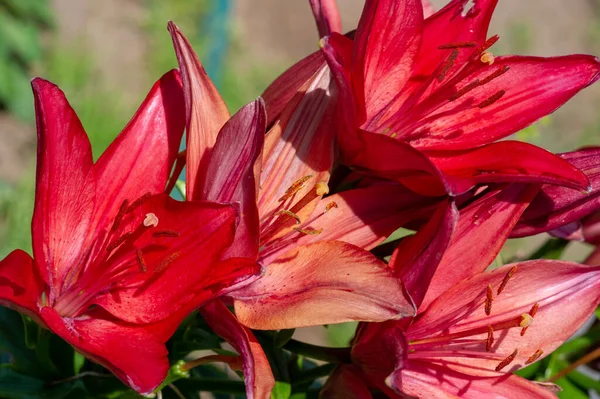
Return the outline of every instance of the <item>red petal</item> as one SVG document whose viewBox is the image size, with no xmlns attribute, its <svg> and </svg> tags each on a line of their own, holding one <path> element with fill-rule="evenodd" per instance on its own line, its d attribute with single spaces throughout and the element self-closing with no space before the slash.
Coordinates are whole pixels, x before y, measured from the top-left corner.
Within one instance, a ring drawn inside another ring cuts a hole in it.
<svg viewBox="0 0 600 399">
<path fill-rule="evenodd" d="M 575 167 L 579 168 L 588 178 L 591 183 L 591 189 L 588 193 L 563 187 L 544 185 L 530 206 L 523 214 L 522 218 L 511 233 L 511 237 L 522 237 L 549 231 L 578 220 L 600 208 L 600 162 L 600 147 L 595 147 L 560 155 Z"/>
<path fill-rule="evenodd" d="M 498 375 L 493 369 L 516 348 L 519 353 L 510 365 L 511 372 L 524 366 L 527 359 L 540 349 L 547 355 L 553 351 L 574 333 L 593 313 L 600 299 L 600 267 L 591 267 L 573 263 L 560 261 L 537 260 L 508 265 L 457 283 L 437 298 L 408 330 L 406 338 L 409 342 L 442 333 L 451 334 L 466 330 L 479 329 L 486 331 L 488 325 L 514 319 L 530 311 L 535 302 L 540 305 L 525 335 L 521 337 L 521 328 L 498 331 L 496 342 L 489 352 L 485 351 L 487 332 L 471 336 L 463 343 L 457 342 L 445 345 L 441 343 L 432 349 L 439 355 L 427 356 L 427 360 L 475 375 Z M 483 303 L 486 287 L 491 284 L 494 291 L 494 298 L 490 316 L 485 315 Z M 501 293 L 497 294 L 497 289 L 513 265 L 518 268 Z M 408 358 L 419 358 L 419 349 L 416 345 Z M 469 264 L 467 259 L 463 264 Z"/>
<path fill-rule="evenodd" d="M 134 201 L 149 192 L 155 194 L 163 192 L 178 152 L 185 125 L 183 94 L 179 73 L 174 69 L 156 82 L 134 116 L 122 132 L 96 162 L 97 198 L 107 199 L 96 204 L 95 215 L 100 224 L 97 228 L 109 228 L 124 200 Z"/>
<path fill-rule="evenodd" d="M 200 312 L 203 317 L 215 332 L 229 342 L 242 357 L 243 361 L 243 370 L 246 387 L 246 394 L 249 399 L 268 398 L 275 384 L 275 382 L 269 362 L 261 346 L 256 339 L 251 330 L 241 325 L 236 318 L 222 302 L 215 300 L 200 308 Z"/>
<path fill-rule="evenodd" d="M 37 315 L 39 311 L 39 305 L 38 305 L 45 288 L 45 284 L 39 274 L 39 270 L 33 259 L 26 252 L 19 250 L 15 250 L 0 262 L 0 305 L 9 307 L 36 319 L 40 319 Z"/>
<path fill-rule="evenodd" d="M 34 212 L 32 223 L 33 254 L 40 267 L 42 277 L 50 287 L 50 296 L 56 295 L 70 266 L 78 262 L 83 252 L 88 249 L 87 241 L 95 232 L 90 230 L 95 194 L 94 176 L 92 170 L 93 161 L 89 140 L 77 116 L 60 89 L 46 80 L 35 78 L 32 82 L 35 102 L 38 144 L 36 191 Z"/>
<path fill-rule="evenodd" d="M 202 199 L 220 202 L 238 202 L 240 206 L 240 222 L 236 229 L 236 236 L 233 246 L 227 251 L 227 256 L 242 256 L 255 258 L 258 252 L 259 230 L 259 225 L 257 203 L 257 186 L 258 182 L 255 176 L 255 171 L 262 152 L 266 125 L 266 118 L 263 100 L 259 98 L 241 109 L 224 125 L 220 132 L 206 171 L 206 177 Z"/>
<path fill-rule="evenodd" d="M 429 304 L 451 286 L 484 271 L 495 258 L 505 242 L 512 228 L 528 205 L 538 190 L 534 187 L 526 187 L 522 185 L 511 185 L 505 189 L 491 192 L 461 210 L 457 225 L 450 244 L 441 261 L 433 277 L 422 304 L 419 309 L 426 309 Z"/>
<path fill-rule="evenodd" d="M 471 180 L 473 185 L 480 183 L 517 182 L 558 184 L 580 189 L 588 186 L 589 182 L 584 173 L 563 159 L 543 149 L 527 143 L 512 141 L 502 141 L 474 149 L 451 152 L 442 151 L 436 152 L 431 151 L 425 152 L 433 163 L 446 175 L 447 180 L 452 180 L 455 176 L 462 180 Z"/>
<path fill-rule="evenodd" d="M 173 22 L 169 22 L 168 28 L 172 38 L 182 76 L 185 99 L 187 146 L 187 166 L 186 170 L 187 194 L 187 199 L 198 199 L 202 189 L 204 179 L 203 174 L 209 161 L 212 149 L 215 144 L 219 130 L 229 118 L 229 113 L 225 104 L 214 85 L 206 73 L 192 47 L 183 34 Z"/>
<path fill-rule="evenodd" d="M 421 43 L 421 35 L 423 27 L 423 8 L 420 0 L 393 1 L 385 0 L 367 0 L 356 33 L 352 65 L 356 99 L 365 105 L 367 115 L 369 119 L 374 118 L 400 92 L 412 73 L 412 68 Z"/>
<path fill-rule="evenodd" d="M 434 274 L 449 244 L 450 240 L 458 221 L 458 211 L 452 201 L 442 201 L 437 210 L 425 225 L 414 235 L 403 240 L 392 255 L 389 264 L 396 271 L 403 282 L 413 302 L 419 307 L 427 291 Z"/>
<path fill-rule="evenodd" d="M 337 367 L 327 380 L 320 393 L 320 397 L 324 399 L 372 399 L 372 396 L 366 384 L 363 380 L 360 369 L 353 365 L 346 365 L 345 364 Z"/>
<path fill-rule="evenodd" d="M 370 253 L 352 245 L 333 241 L 327 241 L 300 247 L 289 252 L 274 262 L 266 266 L 266 272 L 260 279 L 241 290 L 235 292 L 235 312 L 242 323 L 250 328 L 261 329 L 278 329 L 337 323 L 355 320 L 372 321 L 381 321 L 413 314 L 413 306 L 405 296 L 400 282 L 394 277 L 389 268 Z"/>
<path fill-rule="evenodd" d="M 335 0 L 310 0 L 310 4 L 312 9 L 315 20 L 317 24 L 319 35 L 321 37 L 327 36 L 333 32 L 341 32 L 341 20 L 338 8 Z"/>
<path fill-rule="evenodd" d="M 54 309 L 46 307 L 41 309 L 41 316 L 51 330 L 69 343 L 79 352 L 110 370 L 117 377 L 127 385 L 139 393 L 144 394 L 149 394 L 163 381 L 167 374 L 169 366 L 165 344 L 143 328 L 133 327 L 113 321 L 93 318 L 87 319 L 79 319 L 61 318 Z"/>
</svg>

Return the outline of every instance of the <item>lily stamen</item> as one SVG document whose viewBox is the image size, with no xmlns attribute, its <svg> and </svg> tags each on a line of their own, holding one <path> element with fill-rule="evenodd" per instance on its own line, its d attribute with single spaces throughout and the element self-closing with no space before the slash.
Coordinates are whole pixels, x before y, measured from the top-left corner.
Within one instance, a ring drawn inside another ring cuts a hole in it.
<svg viewBox="0 0 600 399">
<path fill-rule="evenodd" d="M 324 213 L 325 212 L 327 212 L 331 210 L 331 209 L 338 208 L 337 202 L 333 201 L 331 202 L 330 202 L 326 205 Z"/>
<path fill-rule="evenodd" d="M 496 102 L 503 97 L 506 91 L 504 90 L 500 90 L 477 105 L 480 108 L 484 108 L 489 106 Z"/>
<path fill-rule="evenodd" d="M 496 366 L 495 371 L 499 372 L 500 371 L 511 363 L 515 359 L 518 354 L 518 349 L 515 349 L 508 357 L 503 360 Z"/>
<path fill-rule="evenodd" d="M 485 306 L 485 312 L 488 317 L 491 313 L 492 305 L 493 299 L 494 301 L 493 294 L 493 290 L 491 285 L 490 283 L 487 287 L 486 291 Z"/>
<path fill-rule="evenodd" d="M 536 314 L 539 307 L 539 303 L 536 302 L 532 307 L 528 314 L 531 318 L 533 321 L 533 319 Z M 524 336 L 529 326 L 529 325 L 525 326 L 524 326 L 520 334 L 522 336 Z"/>
<path fill-rule="evenodd" d="M 508 282 L 516 272 L 517 270 L 517 266 L 513 266 L 507 273 L 503 279 L 497 291 L 497 295 L 500 295 L 504 290 Z"/>
<path fill-rule="evenodd" d="M 490 351 L 494 342 L 494 335 L 493 337 L 494 330 L 492 326 L 490 325 L 488 325 L 488 335 L 486 341 L 486 351 Z"/>
<path fill-rule="evenodd" d="M 152 235 L 154 237 L 162 237 L 175 238 L 180 236 L 179 232 L 172 230 L 161 230 L 159 231 L 153 232 Z"/>
<path fill-rule="evenodd" d="M 541 357 L 544 352 L 540 349 L 537 349 L 535 353 L 530 356 L 525 362 L 525 364 L 530 364 L 534 362 Z"/>
<path fill-rule="evenodd" d="M 284 194 L 278 201 L 281 202 L 285 201 L 290 198 L 295 194 L 302 189 L 305 183 L 313 177 L 313 175 L 307 175 L 300 178 L 293 182 L 291 186 L 286 190 Z"/>
<path fill-rule="evenodd" d="M 143 273 L 147 271 L 147 266 L 143 257 L 142 251 L 138 249 L 137 251 L 136 249 L 136 257 L 140 271 Z"/>
<path fill-rule="evenodd" d="M 300 233 L 307 235 L 317 235 L 322 233 L 323 231 L 323 229 L 322 228 L 318 229 L 310 229 L 294 228 L 294 230 Z"/>
<path fill-rule="evenodd" d="M 169 255 L 161 261 L 159 265 L 155 268 L 154 272 L 157 273 L 161 272 L 163 270 L 172 262 L 178 257 L 179 257 L 181 252 L 177 251 Z"/>
<path fill-rule="evenodd" d="M 152 193 L 148 192 L 146 193 L 136 200 L 125 210 L 125 213 L 130 213 L 134 210 L 144 202 L 151 197 L 151 194 Z"/>
<path fill-rule="evenodd" d="M 478 43 L 474 42 L 470 41 L 471 42 L 453 42 L 445 44 L 438 46 L 438 49 L 442 50 L 445 49 L 454 49 L 461 48 L 476 47 Z"/>
<path fill-rule="evenodd" d="M 296 224 L 301 224 L 301 220 L 299 216 L 293 212 L 283 209 L 276 212 L 275 215 L 280 216 L 286 216 L 295 220 L 296 222 Z"/>
</svg>

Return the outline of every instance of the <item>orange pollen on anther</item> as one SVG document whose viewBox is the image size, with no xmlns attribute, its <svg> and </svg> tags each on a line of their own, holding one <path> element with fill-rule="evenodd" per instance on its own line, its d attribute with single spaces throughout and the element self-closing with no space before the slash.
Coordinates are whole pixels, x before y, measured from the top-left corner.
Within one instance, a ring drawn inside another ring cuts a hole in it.
<svg viewBox="0 0 600 399">
<path fill-rule="evenodd" d="M 126 209 L 125 213 L 130 213 L 144 202 L 151 197 L 151 193 L 149 192 L 147 192 L 135 201 Z"/>
<path fill-rule="evenodd" d="M 107 246 L 106 248 L 107 252 L 111 252 L 118 247 L 123 243 L 131 236 L 131 232 L 126 232 L 128 233 L 125 233 Z"/>
<path fill-rule="evenodd" d="M 452 68 L 457 57 L 458 57 L 459 51 L 455 49 L 446 60 L 442 67 L 440 72 L 437 78 L 439 82 L 443 81 L 445 77 L 447 72 Z"/>
<path fill-rule="evenodd" d="M 541 357 L 544 352 L 540 349 L 537 349 L 535 353 L 530 356 L 525 362 L 525 364 L 530 364 L 534 362 Z"/>
<path fill-rule="evenodd" d="M 493 290 L 491 284 L 487 286 L 485 304 L 485 312 L 488 317 L 491 313 L 492 305 L 493 299 L 494 301 L 493 294 Z"/>
<path fill-rule="evenodd" d="M 161 272 L 163 270 L 180 255 L 180 254 L 179 250 L 169 255 L 161 261 L 159 265 L 155 268 L 154 272 L 157 273 Z"/>
<path fill-rule="evenodd" d="M 507 72 L 510 68 L 510 67 L 505 65 L 500 67 L 499 67 L 491 74 L 484 78 L 480 81 L 480 85 L 482 85 L 486 84 Z"/>
<path fill-rule="evenodd" d="M 481 84 L 480 82 L 477 78 L 476 80 L 468 84 L 459 90 L 449 98 L 449 101 L 454 101 L 461 97 L 470 91 L 480 86 Z"/>
<path fill-rule="evenodd" d="M 146 272 L 147 271 L 147 267 L 145 261 L 143 257 L 142 251 L 138 249 L 137 251 L 136 249 L 136 257 L 140 271 L 142 272 Z"/>
<path fill-rule="evenodd" d="M 281 216 L 283 215 L 296 220 L 296 224 L 301 224 L 301 220 L 299 216 L 293 212 L 283 209 L 278 211 L 274 214 L 277 216 Z"/>
<path fill-rule="evenodd" d="M 505 93 L 505 90 L 500 90 L 477 105 L 480 109 L 485 108 L 491 105 L 503 97 Z"/>
<path fill-rule="evenodd" d="M 300 233 L 307 235 L 317 235 L 322 233 L 323 231 L 323 229 L 310 229 L 294 228 L 294 230 Z"/>
<path fill-rule="evenodd" d="M 152 234 L 153 237 L 163 237 L 174 238 L 179 237 L 180 234 L 176 231 L 172 230 L 162 230 L 154 232 Z"/>
<path fill-rule="evenodd" d="M 454 49 L 461 48 L 476 47 L 478 43 L 474 42 L 452 42 L 450 43 L 449 43 L 438 46 L 438 49 Z"/>
<path fill-rule="evenodd" d="M 486 351 L 490 351 L 494 342 L 494 335 L 493 337 L 494 330 L 492 326 L 490 325 L 488 325 L 488 333 L 486 341 Z"/>
<path fill-rule="evenodd" d="M 515 349 L 508 357 L 503 360 L 496 366 L 495 371 L 500 371 L 514 361 L 514 360 L 518 354 L 518 349 Z"/>
<path fill-rule="evenodd" d="M 291 186 L 286 190 L 284 194 L 279 200 L 281 202 L 286 200 L 293 196 L 296 193 L 303 187 L 305 183 L 313 177 L 313 175 L 307 175 L 293 182 Z"/>
<path fill-rule="evenodd" d="M 487 51 L 485 51 L 481 54 L 480 59 L 480 61 L 483 63 L 490 65 L 492 65 L 494 62 L 494 57 L 492 53 Z"/>
<path fill-rule="evenodd" d="M 338 208 L 338 204 L 334 201 L 332 201 L 327 204 L 325 208 L 325 212 L 327 212 L 332 209 L 334 208 Z"/>
<path fill-rule="evenodd" d="M 147 213 L 143 222 L 143 225 L 146 227 L 155 227 L 158 225 L 159 221 L 158 217 L 153 213 Z"/>
<path fill-rule="evenodd" d="M 516 272 L 517 270 L 517 266 L 513 266 L 507 273 L 503 279 L 497 291 L 497 295 L 500 295 L 504 290 L 508 282 Z"/>
</svg>

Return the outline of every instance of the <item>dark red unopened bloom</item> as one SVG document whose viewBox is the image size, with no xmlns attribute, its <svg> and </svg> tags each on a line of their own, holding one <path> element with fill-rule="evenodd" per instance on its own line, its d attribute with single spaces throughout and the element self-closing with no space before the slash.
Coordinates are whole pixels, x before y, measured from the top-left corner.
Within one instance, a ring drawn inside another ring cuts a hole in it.
<svg viewBox="0 0 600 399">
<path fill-rule="evenodd" d="M 90 143 L 77 116 L 58 87 L 47 81 L 37 78 L 33 80 L 38 132 L 37 176 L 34 215 L 32 222 L 33 257 L 17 249 L 0 262 L 0 303 L 23 312 L 67 341 L 78 351 L 109 369 L 126 384 L 140 393 L 152 392 L 163 380 L 169 367 L 165 342 L 191 310 L 257 271 L 254 263 L 241 260 L 220 261 L 221 254 L 234 239 L 236 213 L 231 206 L 205 202 L 178 203 L 163 193 L 168 177 L 177 154 L 185 122 L 182 90 L 179 74 L 172 70 L 156 83 L 132 120 L 98 160 L 93 162 Z"/>
<path fill-rule="evenodd" d="M 585 175 L 564 160 L 542 149 L 526 143 L 514 141 L 497 141 L 516 132 L 555 110 L 583 88 L 596 81 L 599 77 L 600 63 L 595 57 L 584 55 L 545 58 L 525 56 L 508 56 L 494 57 L 491 50 L 498 36 L 487 37 L 487 29 L 497 0 L 475 0 L 472 5 L 466 0 L 454 0 L 441 10 L 424 20 L 422 1 L 367 0 L 353 40 L 334 32 L 322 41 L 324 55 L 337 81 L 341 124 L 339 138 L 344 163 L 401 182 L 422 193 L 447 192 L 453 196 L 462 193 L 479 183 L 502 182 L 538 182 L 564 185 L 581 189 L 589 188 Z"/>
</svg>

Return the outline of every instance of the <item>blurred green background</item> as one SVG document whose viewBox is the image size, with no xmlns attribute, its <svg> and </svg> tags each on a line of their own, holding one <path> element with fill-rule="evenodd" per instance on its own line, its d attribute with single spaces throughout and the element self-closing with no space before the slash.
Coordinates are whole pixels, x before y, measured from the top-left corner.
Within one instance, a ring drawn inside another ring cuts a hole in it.
<svg viewBox="0 0 600 399">
<path fill-rule="evenodd" d="M 101 153 L 131 117 L 154 81 L 176 64 L 166 24 L 169 19 L 175 21 L 191 41 L 232 112 L 259 95 L 271 80 L 293 62 L 317 48 L 317 37 L 307 1 L 256 0 L 0 0 L 0 259 L 16 247 L 30 251 L 30 226 L 34 189 L 35 153 L 35 131 L 32 98 L 29 82 L 33 76 L 41 76 L 53 81 L 62 88 L 81 119 L 90 137 L 95 156 Z M 495 54 L 519 53 L 548 56 L 575 53 L 600 54 L 600 0 L 502 0 L 493 19 L 490 34 L 500 33 L 501 40 L 494 48 Z M 586 90 L 556 113 L 518 134 L 519 138 L 558 152 L 573 150 L 579 146 L 600 143 L 600 85 Z M 352 324 L 321 329 L 298 330 L 295 337 L 311 342 L 346 346 L 354 328 Z M 362 7 L 362 0 L 339 0 L 345 28 L 354 29 Z M 544 239 L 511 242 L 497 262 L 516 256 L 523 257 Z M 546 368 L 527 373 L 531 377 L 548 374 L 572 358 L 575 348 L 538 365 Z M 567 390 L 562 396 L 566 398 L 587 397 L 586 389 L 598 385 L 585 385 L 581 376 L 563 383 Z M 570 244 L 563 256 L 573 260 L 581 260 L 588 248 Z M 598 330 L 586 341 L 575 349 L 581 352 L 598 345 Z M 437 0 L 433 4 L 439 7 L 446 2 Z"/>
</svg>

